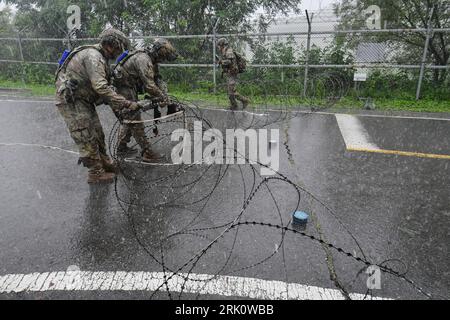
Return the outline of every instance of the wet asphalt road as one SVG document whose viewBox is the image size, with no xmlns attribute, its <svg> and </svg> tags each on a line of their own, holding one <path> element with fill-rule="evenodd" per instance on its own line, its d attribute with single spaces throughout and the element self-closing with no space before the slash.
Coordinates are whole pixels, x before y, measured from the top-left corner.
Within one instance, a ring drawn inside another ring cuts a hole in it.
<svg viewBox="0 0 450 320">
<path fill-rule="evenodd" d="M 249 167 L 232 166 L 226 169 L 194 167 L 166 185 L 176 186 L 202 177 L 192 188 L 185 189 L 178 207 L 163 206 L 151 208 L 165 196 L 174 198 L 174 192 L 150 190 L 136 182 L 131 188 L 141 195 L 135 208 L 127 213 L 133 217 L 132 222 L 119 205 L 114 186 L 87 186 L 85 169 L 76 165 L 77 155 L 31 146 L 1 146 L 14 143 L 46 145 L 76 151 L 62 120 L 50 102 L 0 101 L 0 169 L 2 182 L 0 186 L 0 275 L 58 271 L 65 271 L 68 266 L 75 265 L 85 271 L 162 271 L 161 265 L 150 256 L 148 251 L 160 259 L 162 251 L 165 266 L 175 270 L 218 235 L 217 230 L 180 234 L 165 241 L 162 249 L 158 245 L 161 240 L 188 225 L 193 229 L 211 228 L 231 221 L 238 215 L 253 180 Z M 361 252 L 352 236 L 356 239 L 365 256 L 375 263 L 397 258 L 390 266 L 401 272 L 408 268 L 407 276 L 428 292 L 449 298 L 450 284 L 450 161 L 376 154 L 347 152 L 334 115 L 300 115 L 268 126 L 280 129 L 280 172 L 313 195 L 302 192 L 300 207 L 312 215 L 307 232 L 361 257 Z M 284 281 L 328 288 L 343 287 L 350 292 L 366 293 L 366 276 L 357 274 L 364 266 L 319 244 L 292 233 L 284 235 L 280 230 L 254 226 L 243 226 L 228 233 L 201 258 L 191 271 L 198 274 L 220 274 Z M 412 119 L 360 118 L 373 141 L 383 149 L 443 154 L 450 154 L 450 122 Z M 274 182 L 254 197 L 245 213 L 245 221 L 259 221 L 276 225 L 288 225 L 291 213 L 297 206 L 297 192 L 285 182 Z M 40 292 L 23 294 L 2 294 L 0 298 L 44 299 L 49 298 L 148 298 L 150 293 L 128 292 L 72 293 L 60 292 Z M 426 298 L 408 284 L 394 275 L 382 274 L 382 290 L 373 291 L 374 295 L 391 298 Z M 221 128 L 238 123 L 242 126 L 262 126 L 264 118 L 243 114 L 233 115 L 219 111 L 204 111 L 204 116 L 216 127 Z M 141 176 L 144 181 L 154 180 L 176 171 L 176 167 L 132 167 L 126 169 Z M 107 134 L 115 120 L 106 107 L 98 107 Z M 117 192 L 123 199 L 130 195 L 122 177 L 117 183 Z M 218 177 L 223 175 L 208 202 L 196 202 L 213 189 Z M 167 293 L 163 292 L 153 298 L 168 298 Z M 189 299 L 196 295 L 183 295 Z M 327 211 L 324 204 L 334 212 Z"/>
</svg>

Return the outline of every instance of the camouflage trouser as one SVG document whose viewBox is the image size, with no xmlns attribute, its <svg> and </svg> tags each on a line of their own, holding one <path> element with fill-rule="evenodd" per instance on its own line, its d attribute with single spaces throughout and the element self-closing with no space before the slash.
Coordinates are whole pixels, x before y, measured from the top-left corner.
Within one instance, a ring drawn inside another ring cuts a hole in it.
<svg viewBox="0 0 450 320">
<path fill-rule="evenodd" d="M 101 170 L 102 166 L 102 161 L 109 160 L 107 153 L 105 142 L 105 136 L 97 113 L 94 105 L 82 100 L 76 100 L 72 103 L 68 104 L 62 98 L 57 97 L 58 101 L 56 105 L 69 130 L 70 135 L 79 149 L 80 157 L 80 161 L 87 167 L 92 170 Z"/>
<path fill-rule="evenodd" d="M 236 109 L 238 107 L 237 100 L 238 100 L 243 103 L 248 103 L 249 99 L 246 97 L 238 93 L 237 88 L 237 81 L 238 77 L 236 74 L 228 73 L 227 76 L 227 90 L 232 109 Z"/>
<path fill-rule="evenodd" d="M 145 129 L 145 125 L 141 123 L 132 124 L 122 123 L 119 133 L 118 143 L 119 147 L 124 147 L 131 141 L 131 137 L 133 137 L 143 151 L 150 149 L 150 144 L 146 136 Z M 138 95 L 136 91 L 130 88 L 124 87 L 117 88 L 119 94 L 123 95 L 127 100 L 134 101 L 138 101 Z M 143 120 L 140 113 L 132 115 L 123 115 L 113 110 L 117 118 L 123 122 L 124 120 L 135 121 L 139 122 Z"/>
<path fill-rule="evenodd" d="M 150 148 L 150 144 L 146 136 L 144 123 L 131 124 L 123 123 L 120 129 L 119 134 L 119 147 L 128 145 L 127 144 L 131 141 L 131 137 L 133 137 L 141 148 L 143 150 L 147 150 Z M 140 114 L 138 114 L 133 117 L 128 117 L 117 114 L 116 113 L 116 117 L 122 120 L 141 121 L 143 120 Z"/>
</svg>

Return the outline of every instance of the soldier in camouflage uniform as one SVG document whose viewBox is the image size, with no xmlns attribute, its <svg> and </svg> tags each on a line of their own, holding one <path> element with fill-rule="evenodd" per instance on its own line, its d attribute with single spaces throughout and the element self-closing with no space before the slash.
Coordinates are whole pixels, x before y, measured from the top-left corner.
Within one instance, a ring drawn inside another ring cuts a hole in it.
<svg viewBox="0 0 450 320">
<path fill-rule="evenodd" d="M 169 107 L 168 114 L 173 113 L 169 104 L 169 99 L 167 93 L 167 88 L 162 79 L 159 73 L 159 63 L 164 62 L 173 62 L 177 57 L 175 50 L 171 43 L 165 39 L 156 39 L 152 45 L 144 49 L 131 52 L 120 61 L 118 63 L 114 70 L 114 85 L 119 93 L 131 101 L 138 101 L 139 90 L 149 96 L 151 100 L 158 101 L 160 107 Z M 120 118 L 125 118 L 125 120 L 133 120 L 139 123 L 123 125 L 119 136 L 119 143 L 118 152 L 123 153 L 128 153 L 134 151 L 127 146 L 132 136 L 140 146 L 142 150 L 142 160 L 145 162 L 151 162 L 160 158 L 152 151 L 149 142 L 145 134 L 145 128 L 141 120 L 139 112 L 132 118 L 125 115 L 116 115 Z"/>
<path fill-rule="evenodd" d="M 231 105 L 231 110 L 236 110 L 238 107 L 237 100 L 243 103 L 243 110 L 247 107 L 250 102 L 248 98 L 238 93 L 236 86 L 237 86 L 237 83 L 239 71 L 237 63 L 237 59 L 235 54 L 233 50 L 229 45 L 228 40 L 224 38 L 218 39 L 217 45 L 222 56 L 219 63 L 222 67 L 223 72 L 226 76 L 227 80 L 227 89 L 229 98 Z"/>
<path fill-rule="evenodd" d="M 56 76 L 56 105 L 67 126 L 71 136 L 80 151 L 80 158 L 79 162 L 89 169 L 88 183 L 109 183 L 114 181 L 116 168 L 106 153 L 105 137 L 95 106 L 103 103 L 108 104 L 117 112 L 126 108 L 133 110 L 138 110 L 140 105 L 116 93 L 113 87 L 109 85 L 109 69 L 107 65 L 107 60 L 116 58 L 120 53 L 129 48 L 130 42 L 122 32 L 114 29 L 107 29 L 100 35 L 101 41 L 98 45 L 80 47 L 73 50 L 67 58 L 61 61 Z"/>
</svg>

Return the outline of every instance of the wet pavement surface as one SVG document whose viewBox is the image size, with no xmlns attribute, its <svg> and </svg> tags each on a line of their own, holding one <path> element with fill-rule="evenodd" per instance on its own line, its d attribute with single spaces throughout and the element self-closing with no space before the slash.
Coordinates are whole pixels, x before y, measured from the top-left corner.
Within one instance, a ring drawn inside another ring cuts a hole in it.
<svg viewBox="0 0 450 320">
<path fill-rule="evenodd" d="M 42 145 L 77 151 L 54 105 L 48 102 L 0 101 L 0 169 L 2 182 L 0 186 L 0 275 L 63 271 L 74 264 L 84 271 L 150 271 L 177 270 L 224 230 L 215 228 L 234 220 L 238 216 L 254 182 L 254 174 L 250 166 L 178 167 L 125 165 L 125 174 L 137 175 L 142 182 L 156 181 L 168 175 L 176 176 L 150 188 L 147 184 L 119 178 L 116 185 L 90 186 L 86 183 L 87 171 L 76 164 L 78 159 L 76 154 L 35 146 Z M 312 216 L 305 232 L 358 256 L 364 255 L 372 262 L 378 264 L 390 259 L 396 259 L 386 264 L 401 273 L 408 271 L 406 276 L 435 297 L 449 297 L 450 279 L 450 161 L 378 154 L 347 152 L 335 118 L 331 115 L 291 115 L 288 119 L 275 114 L 270 116 L 268 128 L 280 128 L 280 173 L 309 192 L 301 191 L 300 208 Z M 362 270 L 364 265 L 305 237 L 276 228 L 251 225 L 243 225 L 228 232 L 208 250 L 195 264 L 183 269 L 197 274 L 228 275 L 289 282 L 334 289 L 343 287 L 346 291 L 365 294 L 367 277 Z M 450 122 L 408 119 L 361 118 L 362 125 L 381 149 L 450 154 Z M 288 226 L 299 195 L 292 186 L 284 181 L 274 181 L 253 196 L 241 221 L 257 221 L 278 226 Z M 0 299 L 93 298 L 125 298 L 148 299 L 151 292 L 37 292 L 36 293 L 0 294 Z M 202 114 L 216 129 L 229 126 L 263 127 L 268 119 L 250 114 L 207 110 Z M 427 298 L 396 275 L 382 273 L 382 290 L 373 290 L 373 295 L 389 298 Z M 107 136 L 116 120 L 106 106 L 98 109 Z M 135 193 L 139 195 L 130 209 L 124 211 L 117 199 L 131 199 Z M 162 289 L 153 299 L 166 299 L 172 297 Z M 160 152 L 170 152 L 169 146 L 162 146 Z M 191 299 L 199 296 L 186 294 L 182 298 Z M 201 299 L 221 297 L 203 295 Z"/>
<path fill-rule="evenodd" d="M 419 119 L 409 119 L 406 121 L 402 119 L 370 118 L 371 119 L 364 118 L 361 121 L 371 137 L 373 137 L 374 142 L 383 149 L 436 154 L 450 155 L 450 121 L 443 121 Z"/>
</svg>

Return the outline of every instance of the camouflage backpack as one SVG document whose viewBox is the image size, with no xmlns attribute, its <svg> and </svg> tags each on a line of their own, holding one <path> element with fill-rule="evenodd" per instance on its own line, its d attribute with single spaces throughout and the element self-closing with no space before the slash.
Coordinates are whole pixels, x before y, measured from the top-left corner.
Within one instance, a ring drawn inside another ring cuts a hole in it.
<svg viewBox="0 0 450 320">
<path fill-rule="evenodd" d="M 58 78 L 59 74 L 62 71 L 66 72 L 65 71 L 69 63 L 76 54 L 84 50 L 89 49 L 94 49 L 99 50 L 97 46 L 93 45 L 84 45 L 86 46 L 81 46 L 76 48 L 73 50 L 65 50 L 61 58 L 58 62 L 58 66 L 57 70 L 55 74 L 55 80 Z"/>
<path fill-rule="evenodd" d="M 247 60 L 240 54 L 236 52 L 235 52 L 237 67 L 238 65 L 238 72 L 240 73 L 244 73 L 246 71 L 247 65 Z"/>
</svg>

